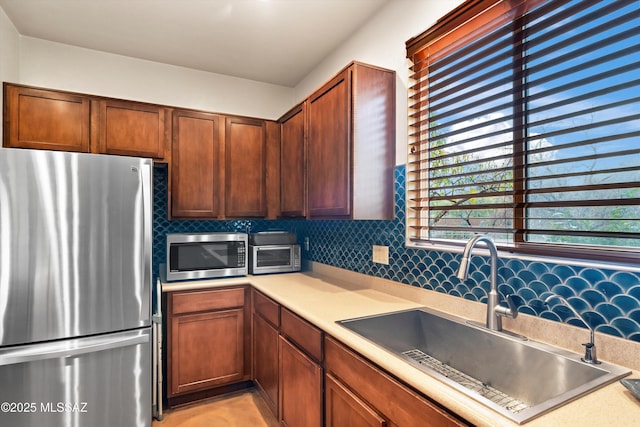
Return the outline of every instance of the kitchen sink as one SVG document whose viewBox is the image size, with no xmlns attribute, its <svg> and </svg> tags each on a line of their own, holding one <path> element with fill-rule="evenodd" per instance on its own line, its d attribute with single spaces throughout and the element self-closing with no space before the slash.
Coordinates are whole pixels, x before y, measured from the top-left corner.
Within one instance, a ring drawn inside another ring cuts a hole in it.
<svg viewBox="0 0 640 427">
<path fill-rule="evenodd" d="M 389 351 L 400 358 L 514 421 L 521 424 L 607 384 L 611 383 L 629 374 L 631 370 L 607 363 L 589 364 L 581 361 L 579 354 L 502 332 L 491 331 L 461 318 L 432 310 L 421 308 L 372 316 L 343 320 L 338 323 Z"/>
</svg>

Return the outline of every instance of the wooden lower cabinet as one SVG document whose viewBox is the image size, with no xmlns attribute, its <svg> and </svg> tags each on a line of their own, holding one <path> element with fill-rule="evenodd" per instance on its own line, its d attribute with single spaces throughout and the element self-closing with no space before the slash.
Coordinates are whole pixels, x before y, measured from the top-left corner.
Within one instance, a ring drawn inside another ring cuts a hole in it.
<svg viewBox="0 0 640 427">
<path fill-rule="evenodd" d="M 323 372 L 322 367 L 297 348 L 285 338 L 281 336 L 279 342 L 280 364 L 280 421 L 282 426 L 295 427 L 322 427 L 322 392 Z"/>
<path fill-rule="evenodd" d="M 468 425 L 462 420 L 393 377 L 296 314 L 261 293 L 246 286 L 171 292 L 167 293 L 167 395 L 170 406 L 224 392 L 253 380 L 281 425 L 287 427 L 394 427 L 459 427 Z"/>
<path fill-rule="evenodd" d="M 325 377 L 325 425 L 328 427 L 384 427 L 387 425 L 385 420 L 373 409 L 352 392 L 337 379 L 328 373 Z"/>
<path fill-rule="evenodd" d="M 278 376 L 279 362 L 278 352 L 279 331 L 261 316 L 254 313 L 253 320 L 253 374 L 254 380 L 262 396 L 274 415 L 278 416 L 278 394 L 279 380 Z"/>
<path fill-rule="evenodd" d="M 244 325 L 243 308 L 216 312 L 179 316 L 171 320 L 174 334 L 172 342 L 172 371 L 171 394 L 177 394 L 209 388 L 213 386 L 242 380 L 244 374 L 243 359 L 243 336 Z"/>
<path fill-rule="evenodd" d="M 389 426 L 415 427 L 457 427 L 469 425 L 435 403 L 428 400 L 335 340 L 327 337 L 324 344 L 325 369 L 329 378 L 328 398 L 332 398 L 332 404 L 327 404 L 326 425 L 336 427 L 350 427 L 354 425 L 386 425 L 376 423 L 377 416 Z M 334 389 L 330 388 L 336 384 L 342 387 L 341 394 L 336 398 Z M 367 417 L 366 412 L 370 412 Z"/>
<path fill-rule="evenodd" d="M 282 426 L 295 427 L 323 427 L 323 402 L 322 331 L 261 293 L 253 290 L 253 379 L 266 402 Z"/>
<path fill-rule="evenodd" d="M 172 292 L 167 295 L 167 338 L 168 348 L 167 375 L 168 379 L 167 394 L 171 406 L 173 398 L 245 381 L 250 379 L 250 353 L 249 329 L 247 324 L 249 304 L 245 303 L 246 287 L 235 288 Z M 179 399 L 182 404 L 185 399 Z"/>
</svg>

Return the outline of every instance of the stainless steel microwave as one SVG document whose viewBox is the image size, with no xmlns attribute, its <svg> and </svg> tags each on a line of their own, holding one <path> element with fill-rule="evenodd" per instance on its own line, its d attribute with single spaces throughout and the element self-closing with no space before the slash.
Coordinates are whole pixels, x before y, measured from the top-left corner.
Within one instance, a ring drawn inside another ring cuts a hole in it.
<svg viewBox="0 0 640 427">
<path fill-rule="evenodd" d="M 281 245 L 254 245 L 250 246 L 249 259 L 249 273 L 256 275 L 261 274 L 291 272 L 300 271 L 301 267 L 301 250 L 299 245 L 295 244 L 283 244 Z"/>
<path fill-rule="evenodd" d="M 201 279 L 248 275 L 247 255 L 248 237 L 247 233 L 236 233 L 218 232 L 216 233 L 174 233 L 166 235 L 166 277 L 167 281 Z"/>
</svg>

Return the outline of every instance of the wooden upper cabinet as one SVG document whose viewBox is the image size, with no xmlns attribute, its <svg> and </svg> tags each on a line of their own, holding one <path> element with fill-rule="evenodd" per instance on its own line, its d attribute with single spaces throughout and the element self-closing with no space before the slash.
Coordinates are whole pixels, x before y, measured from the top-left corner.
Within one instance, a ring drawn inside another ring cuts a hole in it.
<svg viewBox="0 0 640 427">
<path fill-rule="evenodd" d="M 281 161 L 280 157 L 281 149 L 281 126 L 277 121 L 265 120 L 266 140 L 266 186 L 267 208 L 267 219 L 276 219 L 281 216 L 280 196 L 281 192 L 280 183 L 280 167 Z"/>
<path fill-rule="evenodd" d="M 222 164 L 222 141 L 223 119 L 220 115 L 182 110 L 173 110 L 173 117 L 172 158 L 170 168 L 170 216 L 176 218 L 217 218 L 222 212 L 220 200 L 223 178 L 221 170 Z"/>
<path fill-rule="evenodd" d="M 96 101 L 97 107 L 97 121 L 98 143 L 97 152 L 107 154 L 124 155 L 142 157 L 148 157 L 161 160 L 165 157 L 165 150 L 167 136 L 165 128 L 167 109 L 161 106 L 136 102 L 109 100 Z"/>
<path fill-rule="evenodd" d="M 90 98 L 85 96 L 61 92 L 12 85 L 4 83 L 4 146 L 9 147 L 84 152 L 89 152 L 90 146 Z"/>
<path fill-rule="evenodd" d="M 351 168 L 350 123 L 351 106 L 349 101 L 350 87 L 349 71 L 343 71 L 311 96 L 307 101 L 309 118 L 308 135 L 308 160 L 307 164 L 308 184 L 308 208 L 310 217 L 337 216 L 349 216 L 351 212 Z"/>
<path fill-rule="evenodd" d="M 352 151 L 353 155 L 352 170 L 353 196 L 352 219 L 394 219 L 394 177 L 396 142 L 396 109 L 395 72 L 355 62 L 349 68 L 351 82 L 351 95 Z"/>
<path fill-rule="evenodd" d="M 275 146 L 279 141 L 279 130 L 277 123 L 258 119 L 224 116 L 211 113 L 183 110 L 173 110 L 173 131 L 170 170 L 171 181 L 170 188 L 170 216 L 174 218 L 188 218 L 215 219 L 245 217 L 266 217 L 268 212 L 267 199 L 267 189 L 276 186 L 268 181 L 268 158 L 278 160 L 278 151 Z"/>
<path fill-rule="evenodd" d="M 125 101 L 75 93 L 16 85 L 4 83 L 4 103 L 4 146 L 11 147 L 86 152 L 154 158 L 156 160 L 164 160 L 168 144 L 169 127 L 165 126 L 169 109 L 162 106 L 130 101 Z"/>
<path fill-rule="evenodd" d="M 305 128 L 306 104 L 302 103 L 288 112 L 281 120 L 280 170 L 280 214 L 284 217 L 306 217 L 305 198 Z"/>
<path fill-rule="evenodd" d="M 393 170 L 395 166 L 395 72 L 388 70 L 354 62 L 338 74 L 307 99 L 308 116 L 307 135 L 307 217 L 312 218 L 326 217 L 352 219 L 390 219 L 394 218 L 393 183 Z"/>
<path fill-rule="evenodd" d="M 227 117 L 225 133 L 225 217 L 265 217 L 267 213 L 266 192 L 266 162 L 267 158 L 265 120 L 235 117 Z"/>
</svg>

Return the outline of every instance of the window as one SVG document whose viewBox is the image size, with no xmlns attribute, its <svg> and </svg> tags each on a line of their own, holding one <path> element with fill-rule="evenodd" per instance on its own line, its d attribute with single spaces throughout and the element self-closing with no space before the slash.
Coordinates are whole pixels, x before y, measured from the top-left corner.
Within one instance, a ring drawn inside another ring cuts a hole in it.
<svg viewBox="0 0 640 427">
<path fill-rule="evenodd" d="M 580 0 L 470 0 L 440 20 L 434 27 L 407 42 L 407 55 L 412 63 L 409 102 L 409 151 L 407 169 L 408 234 L 411 241 L 460 244 L 476 233 L 490 234 L 501 248 L 516 252 L 638 262 L 640 247 L 640 2 L 633 0 L 584 1 Z"/>
</svg>

